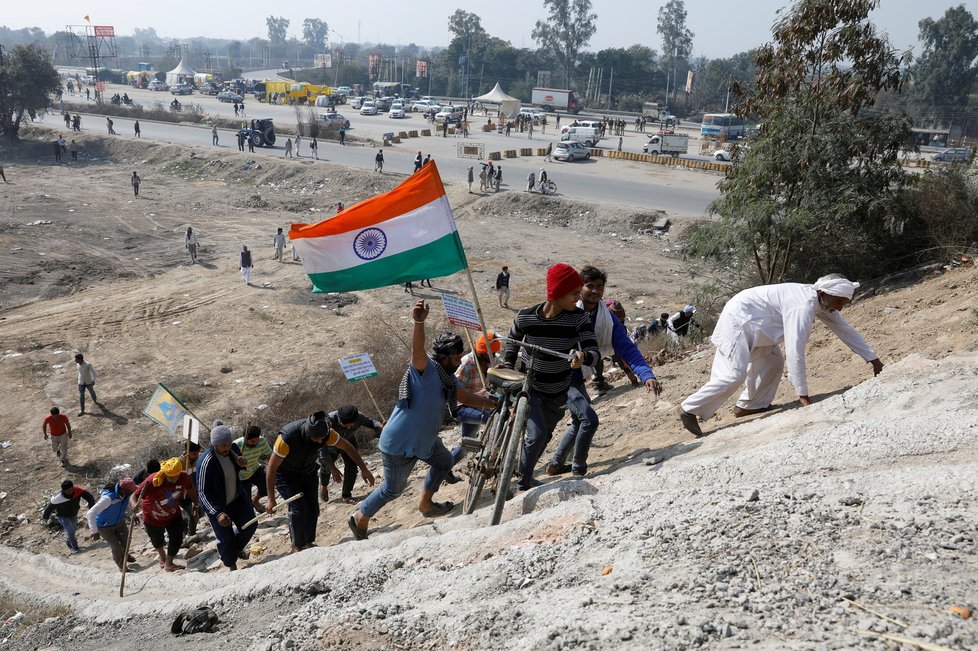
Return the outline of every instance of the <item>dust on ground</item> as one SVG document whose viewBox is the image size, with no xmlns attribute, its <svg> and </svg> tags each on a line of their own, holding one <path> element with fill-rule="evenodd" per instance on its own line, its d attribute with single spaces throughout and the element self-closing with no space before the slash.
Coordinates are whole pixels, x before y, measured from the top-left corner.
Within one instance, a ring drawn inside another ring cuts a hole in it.
<svg viewBox="0 0 978 651">
<path fill-rule="evenodd" d="M 125 601 L 113 599 L 119 576 L 101 542 L 66 560 L 60 533 L 38 524 L 38 512 L 65 474 L 87 486 L 176 447 L 139 413 L 157 380 L 176 388 L 204 419 L 259 423 L 270 433 L 289 419 L 352 399 L 371 412 L 366 394 L 316 392 L 339 384 L 338 356 L 386 347 L 382 372 L 395 382 L 407 358 L 406 323 L 411 299 L 399 286 L 346 295 L 312 295 L 300 265 L 271 260 L 274 228 L 327 217 L 338 200 L 348 204 L 395 186 L 400 177 L 227 154 L 201 156 L 181 147 L 89 140 L 90 159 L 77 166 L 20 161 L 32 173 L 0 188 L 4 209 L 0 221 L 0 373 L 6 388 L 0 424 L 11 445 L 0 450 L 0 580 L 12 606 L 72 610 L 30 629 L 30 646 L 104 648 L 134 635 L 162 637 L 175 612 L 203 602 L 215 606 L 224 621 L 220 635 L 193 640 L 214 649 L 234 643 L 255 648 L 590 648 L 623 647 L 888 648 L 856 634 L 857 627 L 927 639 L 964 649 L 978 641 L 974 625 L 946 615 L 947 604 L 974 601 L 975 462 L 974 423 L 977 272 L 957 269 L 917 285 L 860 301 L 845 313 L 892 368 L 878 378 L 824 329 L 815 328 L 808 357 L 814 408 L 799 410 L 785 381 L 774 412 L 735 428 L 727 409 L 703 428 L 716 434 L 692 443 L 670 410 L 708 377 L 712 350 L 706 345 L 655 369 L 666 389 L 659 400 L 619 383 L 595 404 L 602 421 L 585 481 L 554 481 L 510 504 L 503 527 L 486 528 L 484 514 L 432 522 L 416 511 L 419 481 L 375 519 L 372 541 L 352 548 L 345 520 L 352 507 L 333 501 L 322 509 L 317 550 L 287 557 L 288 537 L 280 517 L 259 530 L 256 542 L 265 549 L 242 574 L 192 571 L 177 577 L 160 574 L 140 532 L 134 546 L 140 565 Z M 483 197 L 448 188 L 490 328 L 506 330 L 514 312 L 497 307 L 492 286 L 502 263 L 513 271 L 513 307 L 540 301 L 545 269 L 555 261 L 596 264 L 611 274 L 607 297 L 622 300 L 631 319 L 647 319 L 684 303 L 685 280 L 673 237 L 690 219 L 510 192 Z M 76 430 L 68 473 L 61 472 L 40 432 L 40 420 L 52 404 L 65 408 Z M 78 349 L 95 364 L 105 412 L 77 418 L 73 353 Z M 241 243 L 257 251 L 252 287 L 245 287 L 235 269 Z M 202 264 L 190 266 L 182 243 L 188 224 L 199 232 Z M 851 606 L 844 598 L 876 605 L 909 625 L 902 628 Z M 435 302 L 438 291 L 466 292 L 461 275 L 415 293 Z M 192 570 L 217 569 L 205 532 Z M 137 163 L 144 181 L 139 199 L 133 198 L 127 179 Z M 464 483 L 438 493 L 460 503 Z M 9 644 L 28 644 L 13 627 Z M 438 313 L 428 336 L 447 323 Z M 665 234 L 655 228 L 667 218 L 674 222 Z M 379 458 L 366 457 L 376 475 Z"/>
</svg>

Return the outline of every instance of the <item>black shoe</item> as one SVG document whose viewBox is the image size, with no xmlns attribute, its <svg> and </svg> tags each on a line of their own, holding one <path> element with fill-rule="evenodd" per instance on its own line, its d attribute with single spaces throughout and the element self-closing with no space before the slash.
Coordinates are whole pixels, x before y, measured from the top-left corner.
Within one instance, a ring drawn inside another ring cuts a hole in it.
<svg viewBox="0 0 978 651">
<path fill-rule="evenodd" d="M 546 471 L 548 476 L 555 476 L 559 475 L 566 474 L 572 470 L 572 466 L 566 463 L 561 465 L 549 464 Z"/>
<path fill-rule="evenodd" d="M 611 384 L 603 380 L 599 381 L 594 381 L 594 388 L 599 392 L 604 393 L 609 391 L 615 388 Z"/>
<path fill-rule="evenodd" d="M 681 407 L 677 407 L 677 412 L 684 427 L 688 431 L 698 438 L 705 436 L 700 427 L 696 415 L 685 412 Z"/>
<path fill-rule="evenodd" d="M 455 484 L 461 482 L 460 478 L 451 471 L 445 478 L 445 483 L 450 485 Z"/>
</svg>

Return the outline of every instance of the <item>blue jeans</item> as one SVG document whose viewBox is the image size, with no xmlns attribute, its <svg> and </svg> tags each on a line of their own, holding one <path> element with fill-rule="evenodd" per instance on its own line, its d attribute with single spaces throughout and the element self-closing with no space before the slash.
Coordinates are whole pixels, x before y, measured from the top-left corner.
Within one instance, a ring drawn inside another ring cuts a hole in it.
<svg viewBox="0 0 978 651">
<path fill-rule="evenodd" d="M 91 395 L 93 402 L 98 402 L 94 387 L 94 383 L 90 384 L 78 384 L 80 407 L 80 411 L 85 412 L 85 391 L 88 390 Z"/>
<path fill-rule="evenodd" d="M 572 423 L 564 434 L 550 462 L 555 467 L 563 464 L 572 446 L 574 450 L 572 470 L 575 474 L 584 475 L 587 470 L 587 459 L 592 440 L 599 424 L 598 416 L 591 406 L 591 402 L 582 377 L 580 381 L 573 381 L 568 391 L 567 406 L 571 413 Z"/>
<path fill-rule="evenodd" d="M 518 484 L 519 489 L 527 490 L 533 486 L 533 474 L 536 464 L 546 447 L 552 436 L 553 431 L 565 414 L 566 408 L 566 396 L 547 396 L 531 391 L 529 398 L 529 415 L 527 425 L 527 429 L 520 460 L 521 468 L 521 477 Z"/>
<path fill-rule="evenodd" d="M 461 424 L 461 435 L 464 437 L 477 437 L 480 425 L 485 423 L 492 412 L 490 409 L 481 409 L 469 406 L 460 406 L 457 417 Z"/>
<path fill-rule="evenodd" d="M 410 475 L 419 458 L 388 454 L 381 452 L 384 474 L 383 482 L 366 498 L 358 505 L 359 512 L 370 519 L 387 504 L 401 495 L 406 487 Z M 452 455 L 443 444 L 440 438 L 436 438 L 430 455 L 423 459 L 430 467 L 424 482 L 424 490 L 435 493 L 455 463 Z"/>
<path fill-rule="evenodd" d="M 62 526 L 66 534 L 66 544 L 69 549 L 75 551 L 79 550 L 78 544 L 76 538 L 76 520 L 74 517 L 62 516 L 58 516 L 58 521 Z"/>
</svg>

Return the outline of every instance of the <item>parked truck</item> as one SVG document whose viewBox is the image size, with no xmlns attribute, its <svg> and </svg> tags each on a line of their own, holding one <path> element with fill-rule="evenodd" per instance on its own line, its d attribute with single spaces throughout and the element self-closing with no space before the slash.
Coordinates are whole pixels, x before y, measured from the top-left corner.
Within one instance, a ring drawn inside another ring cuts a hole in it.
<svg viewBox="0 0 978 651">
<path fill-rule="evenodd" d="M 652 134 L 647 144 L 643 148 L 644 152 L 651 154 L 679 156 L 688 152 L 689 135 L 663 132 Z"/>
<path fill-rule="evenodd" d="M 585 107 L 579 102 L 574 91 L 566 89 L 538 88 L 532 88 L 531 103 L 539 106 L 546 111 L 564 111 L 569 113 L 576 114 Z"/>
</svg>

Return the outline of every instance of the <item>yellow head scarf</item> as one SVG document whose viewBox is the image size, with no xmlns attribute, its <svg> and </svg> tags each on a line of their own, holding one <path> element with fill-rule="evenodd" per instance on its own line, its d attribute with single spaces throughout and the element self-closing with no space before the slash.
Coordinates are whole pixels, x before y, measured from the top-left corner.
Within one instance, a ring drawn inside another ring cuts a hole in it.
<svg viewBox="0 0 978 651">
<path fill-rule="evenodd" d="M 152 481 L 154 486 L 158 487 L 162 485 L 165 477 L 177 477 L 183 470 L 183 465 L 181 461 L 178 457 L 173 457 L 161 463 L 161 470 L 155 474 Z"/>
</svg>

